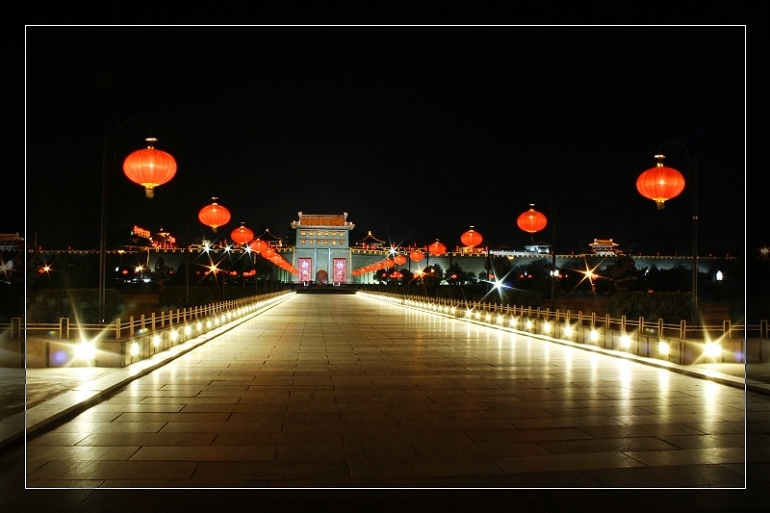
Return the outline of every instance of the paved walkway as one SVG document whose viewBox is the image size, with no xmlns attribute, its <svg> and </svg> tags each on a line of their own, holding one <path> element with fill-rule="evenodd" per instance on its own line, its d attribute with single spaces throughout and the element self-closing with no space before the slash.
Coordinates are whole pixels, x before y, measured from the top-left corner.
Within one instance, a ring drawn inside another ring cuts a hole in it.
<svg viewBox="0 0 770 513">
<path fill-rule="evenodd" d="M 126 369 L 88 370 L 71 391 L 59 392 L 29 409 L 26 420 L 30 435 L 26 445 L 10 443 L 1 455 L 0 505 L 43 503 L 40 488 L 59 488 L 59 506 L 78 503 L 97 511 L 129 489 L 155 489 L 159 494 L 144 494 L 149 511 L 204 510 L 200 494 L 170 493 L 168 489 L 229 488 L 284 511 L 310 497 L 295 488 L 326 490 L 326 501 L 370 509 L 378 502 L 351 489 L 434 490 L 427 503 L 455 511 L 482 506 L 495 495 L 456 495 L 457 489 L 504 488 L 507 498 L 519 498 L 520 511 L 581 511 L 571 498 L 548 489 L 569 489 L 590 498 L 597 491 L 658 489 L 668 494 L 673 508 L 680 502 L 698 508 L 669 511 L 721 511 L 725 505 L 740 504 L 741 510 L 759 511 L 767 506 L 766 495 L 757 490 L 770 476 L 770 396 L 742 390 L 742 377 L 703 368 L 706 373 L 630 359 L 407 309 L 362 295 L 298 295 L 247 321 Z M 640 493 L 623 509 L 650 508 L 649 494 Z M 28 491 L 6 494 L 23 480 L 25 464 Z M 83 400 L 96 403 L 82 412 Z"/>
</svg>

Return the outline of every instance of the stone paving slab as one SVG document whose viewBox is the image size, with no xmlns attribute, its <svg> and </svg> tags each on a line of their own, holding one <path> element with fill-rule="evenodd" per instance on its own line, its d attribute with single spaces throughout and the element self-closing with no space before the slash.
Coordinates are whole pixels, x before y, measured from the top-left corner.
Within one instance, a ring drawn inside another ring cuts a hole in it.
<svg viewBox="0 0 770 513">
<path fill-rule="evenodd" d="M 71 391 L 86 398 L 97 391 L 98 407 L 67 412 L 77 401 L 66 394 L 29 410 L 38 431 L 26 446 L 27 486 L 34 488 L 188 488 L 209 487 L 349 490 L 363 488 L 534 488 L 522 510 L 548 503 L 541 511 L 566 511 L 566 506 L 537 488 L 728 488 L 746 494 L 747 459 L 760 477 L 769 464 L 768 447 L 768 397 L 751 393 L 747 402 L 738 377 L 719 373 L 709 379 L 672 369 L 554 343 L 372 301 L 360 296 L 302 296 L 291 300 L 215 338 L 186 349 L 166 362 L 146 363 L 147 367 L 98 372 Z M 756 418 L 750 445 L 743 451 L 730 434 L 728 416 L 745 405 Z M 704 490 L 689 495 L 712 508 L 717 502 Z M 62 415 L 49 425 L 41 419 L 58 413 Z M 443 495 L 440 503 L 457 507 Z"/>
</svg>

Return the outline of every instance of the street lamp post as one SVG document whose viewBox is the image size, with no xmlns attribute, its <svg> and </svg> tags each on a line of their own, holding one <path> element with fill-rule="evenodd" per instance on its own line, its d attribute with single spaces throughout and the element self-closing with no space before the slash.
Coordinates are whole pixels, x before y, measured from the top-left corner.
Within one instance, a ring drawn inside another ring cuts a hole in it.
<svg viewBox="0 0 770 513">
<path fill-rule="evenodd" d="M 100 323 L 106 323 L 106 251 L 108 195 L 109 177 L 110 171 L 114 169 L 117 158 L 117 150 L 116 143 L 118 132 L 126 125 L 133 122 L 137 122 L 145 126 L 150 134 L 152 131 L 148 125 L 139 119 L 129 119 L 118 125 L 112 138 L 108 136 L 104 137 L 100 226 L 99 264 L 99 298 L 98 319 Z M 176 171 L 176 163 L 172 157 L 166 153 L 154 150 L 152 143 L 157 139 L 149 138 L 150 146 L 146 149 L 138 150 L 129 155 L 126 160 L 132 159 L 131 179 L 146 187 L 146 197 L 153 198 L 152 189 L 156 186 L 166 182 L 172 178 Z M 153 175 L 163 177 L 157 182 Z M 124 171 L 129 172 L 124 163 Z"/>
<path fill-rule="evenodd" d="M 691 273 L 691 311 L 690 320 L 693 324 L 698 322 L 698 168 L 697 159 L 691 159 L 687 146 L 679 140 L 671 139 L 661 144 L 659 154 L 655 156 L 659 161 L 656 167 L 649 169 L 640 175 L 637 181 L 637 189 L 642 195 L 656 201 L 658 210 L 664 210 L 664 201 L 674 197 L 681 193 L 684 187 L 684 180 L 681 180 L 681 173 L 672 168 L 664 167 L 661 161 L 666 157 L 662 153 L 663 148 L 670 143 L 675 143 L 682 147 L 685 153 L 687 165 L 685 175 L 691 187 Z M 655 176 L 655 183 L 643 181 L 649 176 Z M 672 174 L 668 176 L 661 173 L 662 169 L 668 171 Z M 664 194 L 667 190 L 671 191 L 669 195 Z M 679 180 L 682 184 L 673 184 Z"/>
<path fill-rule="evenodd" d="M 556 206 L 549 197 L 539 192 L 535 197 L 540 196 L 544 197 L 548 201 L 549 207 L 549 212 L 551 216 L 552 235 L 550 252 L 552 258 L 550 275 L 551 285 L 551 309 L 555 311 L 555 289 L 558 273 L 556 263 L 555 241 L 556 235 L 556 226 L 557 210 Z M 544 228 L 546 224 L 545 216 L 542 216 L 542 226 L 538 226 L 535 214 L 540 214 L 534 211 L 534 203 L 530 203 L 530 211 L 519 215 L 518 224 L 521 229 L 530 233 L 534 245 L 534 233 Z"/>
</svg>

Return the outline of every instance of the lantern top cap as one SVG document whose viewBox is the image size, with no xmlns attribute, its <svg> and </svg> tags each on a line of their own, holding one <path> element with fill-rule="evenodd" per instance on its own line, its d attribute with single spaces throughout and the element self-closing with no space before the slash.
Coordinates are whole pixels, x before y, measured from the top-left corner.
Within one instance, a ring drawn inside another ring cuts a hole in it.
<svg viewBox="0 0 770 513">
<path fill-rule="evenodd" d="M 153 137 L 148 137 L 144 140 L 146 141 L 148 145 L 148 149 L 152 149 L 154 145 L 158 140 L 157 138 Z"/>
</svg>

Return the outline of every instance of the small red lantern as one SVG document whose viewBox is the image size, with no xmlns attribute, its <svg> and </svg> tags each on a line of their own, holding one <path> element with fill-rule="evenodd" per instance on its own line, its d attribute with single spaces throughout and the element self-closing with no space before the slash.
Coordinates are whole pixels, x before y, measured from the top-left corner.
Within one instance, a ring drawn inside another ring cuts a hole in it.
<svg viewBox="0 0 770 513">
<path fill-rule="evenodd" d="M 234 242 L 238 244 L 246 244 L 253 239 L 254 236 L 253 231 L 245 227 L 243 222 L 242 225 L 231 232 L 231 237 Z"/>
<path fill-rule="evenodd" d="M 278 253 L 271 247 L 267 247 L 266 249 L 262 250 L 261 255 L 265 258 L 269 260 L 270 259 Z"/>
<path fill-rule="evenodd" d="M 464 232 L 461 236 L 461 242 L 466 246 L 473 247 L 481 244 L 483 239 L 480 233 L 476 232 L 472 226 L 468 231 Z"/>
<path fill-rule="evenodd" d="M 401 265 L 405 264 L 407 260 L 405 256 L 401 255 L 397 255 L 393 258 L 393 262 L 397 265 Z"/>
<path fill-rule="evenodd" d="M 664 166 L 662 160 L 666 157 L 663 155 L 654 155 L 659 160 L 656 166 L 645 171 L 637 178 L 636 185 L 638 192 L 643 196 L 656 202 L 658 211 L 665 208 L 664 202 L 679 195 L 684 190 L 685 184 L 685 180 L 682 174 L 678 171 L 672 168 Z"/>
<path fill-rule="evenodd" d="M 250 246 L 251 250 L 256 252 L 259 253 L 263 251 L 269 247 L 268 243 L 266 241 L 259 239 L 257 239 L 252 242 L 251 242 Z"/>
<path fill-rule="evenodd" d="M 174 158 L 169 154 L 163 151 L 154 149 L 153 144 L 158 140 L 155 138 L 147 138 L 148 147 L 131 153 L 125 160 L 123 164 L 123 169 L 126 176 L 132 181 L 145 187 L 146 198 L 154 198 L 154 187 L 164 184 L 171 180 L 174 176 L 177 170 L 177 164 Z"/>
<path fill-rule="evenodd" d="M 436 256 L 446 253 L 446 246 L 442 243 L 437 240 L 428 247 L 429 254 Z"/>
<path fill-rule="evenodd" d="M 411 252 L 409 256 L 410 256 L 411 261 L 418 262 L 424 259 L 424 255 L 423 251 L 415 250 Z"/>
<path fill-rule="evenodd" d="M 529 211 L 522 213 L 517 220 L 517 224 L 520 229 L 529 233 L 535 233 L 545 228 L 547 224 L 547 219 L 545 215 L 533 209 L 534 205 L 532 205 Z"/>
<path fill-rule="evenodd" d="M 230 211 L 223 206 L 216 204 L 217 197 L 212 198 L 213 203 L 202 208 L 199 213 L 199 220 L 205 225 L 210 226 L 215 234 L 217 231 L 217 227 L 222 226 L 230 220 Z"/>
</svg>

